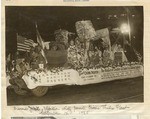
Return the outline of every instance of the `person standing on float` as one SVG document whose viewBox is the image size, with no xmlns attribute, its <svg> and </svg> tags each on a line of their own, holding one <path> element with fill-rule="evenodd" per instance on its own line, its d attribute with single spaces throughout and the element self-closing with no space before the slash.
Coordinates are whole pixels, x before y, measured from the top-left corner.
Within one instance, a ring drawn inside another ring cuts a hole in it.
<svg viewBox="0 0 150 119">
<path fill-rule="evenodd" d="M 79 63 L 77 55 L 77 49 L 73 40 L 72 41 L 71 39 L 70 44 L 67 51 L 67 58 L 68 64 L 69 64 L 74 67 L 78 67 Z"/>
</svg>

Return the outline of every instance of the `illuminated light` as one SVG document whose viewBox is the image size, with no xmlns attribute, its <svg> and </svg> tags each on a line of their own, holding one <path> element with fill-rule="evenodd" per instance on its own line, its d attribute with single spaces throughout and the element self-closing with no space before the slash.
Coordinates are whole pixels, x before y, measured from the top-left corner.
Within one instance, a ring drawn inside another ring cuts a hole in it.
<svg viewBox="0 0 150 119">
<path fill-rule="evenodd" d="M 97 20 L 100 20 L 100 18 L 97 18 Z"/>
<path fill-rule="evenodd" d="M 120 28 L 122 34 L 123 33 L 129 33 L 130 32 L 130 28 L 128 24 L 124 23 L 123 23 Z"/>
<path fill-rule="evenodd" d="M 115 15 L 113 16 L 117 18 L 117 15 Z"/>
</svg>

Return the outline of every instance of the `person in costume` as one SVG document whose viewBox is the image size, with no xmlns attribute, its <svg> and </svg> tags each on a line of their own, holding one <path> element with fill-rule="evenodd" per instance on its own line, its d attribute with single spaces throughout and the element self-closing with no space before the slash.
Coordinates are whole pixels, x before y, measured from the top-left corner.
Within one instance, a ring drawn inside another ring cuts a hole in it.
<svg viewBox="0 0 150 119">
<path fill-rule="evenodd" d="M 71 39 L 70 44 L 67 50 L 67 58 L 68 64 L 69 64 L 74 67 L 78 67 L 79 65 L 79 63 L 78 58 L 79 58 L 77 49 L 73 40 L 72 41 Z"/>
<path fill-rule="evenodd" d="M 46 62 L 41 52 L 41 50 L 42 50 L 40 46 L 39 45 L 37 46 L 30 52 L 30 58 L 31 56 L 30 61 L 30 62 L 32 69 L 36 69 L 39 68 L 39 64 L 42 62 L 44 66 L 46 66 Z"/>
<path fill-rule="evenodd" d="M 123 49 L 120 44 L 118 44 L 116 49 L 114 53 L 114 62 L 118 64 L 120 64 L 124 62 L 127 62 L 128 61 Z"/>
<path fill-rule="evenodd" d="M 103 59 L 103 64 L 104 66 L 108 66 L 110 64 L 111 60 L 111 53 L 109 49 L 109 47 L 106 47 L 103 52 L 103 57 L 102 61 Z"/>
<path fill-rule="evenodd" d="M 95 46 L 96 54 L 97 59 L 98 57 L 98 61 L 97 65 L 102 66 L 103 65 L 102 58 L 102 51 L 96 47 Z"/>
</svg>

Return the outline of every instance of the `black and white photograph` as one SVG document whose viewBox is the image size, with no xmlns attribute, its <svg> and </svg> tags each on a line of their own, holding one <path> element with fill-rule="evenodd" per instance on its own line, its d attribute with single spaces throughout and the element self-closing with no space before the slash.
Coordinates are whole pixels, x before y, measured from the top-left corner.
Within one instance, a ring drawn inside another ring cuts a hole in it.
<svg viewBox="0 0 150 119">
<path fill-rule="evenodd" d="M 143 48 L 144 20 L 143 15 L 144 13 L 143 6 L 5 6 L 5 53 L 6 79 L 7 85 L 6 89 L 7 93 L 7 106 L 18 105 L 41 105 L 64 104 L 74 104 L 119 103 L 144 103 L 144 58 Z M 11 118 L 14 119 L 25 119 L 23 118 Z M 38 119 L 46 119 L 44 118 L 35 118 Z M 109 119 L 113 118 L 105 118 Z"/>
<path fill-rule="evenodd" d="M 11 119 L 58 119 L 54 117 L 49 116 L 51 117 L 46 116 L 48 117 L 11 117 Z"/>
<path fill-rule="evenodd" d="M 92 119 L 90 118 L 99 119 L 141 119 L 137 117 L 139 116 L 135 115 L 99 115 L 93 116 L 95 115 L 91 116 L 92 115 L 88 116 L 82 116 L 84 115 L 80 116 L 55 116 L 57 117 L 51 116 L 47 116 L 43 117 L 45 116 L 41 117 L 11 117 L 11 119 Z"/>
</svg>

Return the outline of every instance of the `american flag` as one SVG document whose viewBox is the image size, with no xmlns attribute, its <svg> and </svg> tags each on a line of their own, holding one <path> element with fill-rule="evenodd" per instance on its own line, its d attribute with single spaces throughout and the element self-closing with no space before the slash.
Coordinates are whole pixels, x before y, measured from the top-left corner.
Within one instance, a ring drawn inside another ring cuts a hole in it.
<svg viewBox="0 0 150 119">
<path fill-rule="evenodd" d="M 30 39 L 28 39 L 22 36 L 18 35 L 17 36 L 17 51 L 22 51 L 29 52 L 31 47 L 32 46 L 33 46 L 34 41 Z"/>
</svg>

